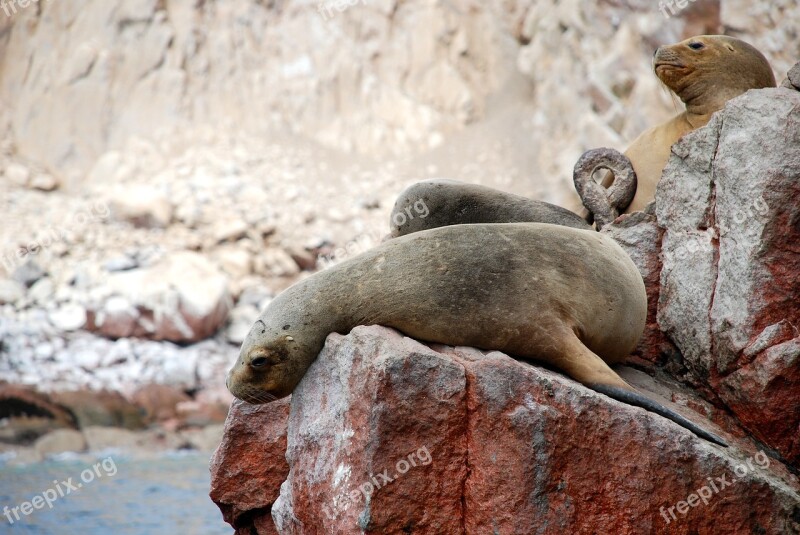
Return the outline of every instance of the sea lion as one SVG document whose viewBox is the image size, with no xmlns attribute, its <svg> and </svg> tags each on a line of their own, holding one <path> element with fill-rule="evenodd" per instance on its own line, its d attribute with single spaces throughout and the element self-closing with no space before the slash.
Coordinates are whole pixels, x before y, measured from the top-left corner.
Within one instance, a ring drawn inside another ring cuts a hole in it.
<svg viewBox="0 0 800 535">
<path fill-rule="evenodd" d="M 627 254 L 611 238 L 598 233 L 544 223 L 505 223 L 444 226 L 392 239 L 367 252 L 296 283 L 272 300 L 249 331 L 226 383 L 233 396 L 252 403 L 265 403 L 291 394 L 321 350 L 329 332 L 347 333 L 357 325 L 381 325 L 394 328 L 420 341 L 501 351 L 519 358 L 534 359 L 552 365 L 588 387 L 619 400 L 651 410 L 674 421 L 702 437 L 722 445 L 724 441 L 641 394 L 619 377 L 607 364 L 623 361 L 637 344 L 645 324 L 647 300 L 641 275 Z"/>
<path fill-rule="evenodd" d="M 654 55 L 654 70 L 659 79 L 685 103 L 685 111 L 665 123 L 648 129 L 635 139 L 624 153 L 632 162 L 638 181 L 636 194 L 624 213 L 641 211 L 654 199 L 656 188 L 670 155 L 671 146 L 686 134 L 707 124 L 714 113 L 722 109 L 727 102 L 749 90 L 776 86 L 773 70 L 762 53 L 748 43 L 729 36 L 719 35 L 706 35 L 693 37 L 675 44 L 658 48 Z M 607 187 L 613 182 L 613 176 L 609 173 L 602 179 L 602 184 Z"/>
<path fill-rule="evenodd" d="M 390 217 L 390 237 L 396 237 L 428 229 L 459 224 L 530 222 L 548 223 L 586 230 L 592 229 L 582 217 L 564 208 L 544 202 L 530 199 L 484 186 L 447 179 L 436 179 L 418 182 L 407 188 L 397 199 Z"/>
</svg>

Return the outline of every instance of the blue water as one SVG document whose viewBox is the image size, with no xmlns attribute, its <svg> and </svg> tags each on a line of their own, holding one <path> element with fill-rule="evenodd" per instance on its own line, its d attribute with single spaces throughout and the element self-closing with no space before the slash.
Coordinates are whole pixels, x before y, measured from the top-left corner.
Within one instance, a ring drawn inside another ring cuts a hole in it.
<svg viewBox="0 0 800 535">
<path fill-rule="evenodd" d="M 231 535 L 233 531 L 222 519 L 221 513 L 208 496 L 209 486 L 208 455 L 190 453 L 145 460 L 129 459 L 111 453 L 111 460 L 97 467 L 93 474 L 84 471 L 110 457 L 106 454 L 94 460 L 80 459 L 47 462 L 20 467 L 0 465 L 0 534 L 91 535 L 173 535 L 177 533 L 189 535 Z M 42 494 L 51 488 L 49 496 L 58 496 L 52 503 L 52 510 L 45 505 L 25 517 L 19 510 L 20 521 L 11 512 L 12 525 L 3 513 L 5 505 L 11 508 Z M 74 491 L 62 483 L 70 478 Z M 58 495 L 59 487 L 64 493 L 63 497 Z"/>
</svg>

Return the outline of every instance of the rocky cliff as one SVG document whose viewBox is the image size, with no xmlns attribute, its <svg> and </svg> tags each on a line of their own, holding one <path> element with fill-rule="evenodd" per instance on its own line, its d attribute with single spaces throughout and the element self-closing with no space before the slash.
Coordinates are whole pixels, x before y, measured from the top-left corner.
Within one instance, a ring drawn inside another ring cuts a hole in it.
<svg viewBox="0 0 800 535">
<path fill-rule="evenodd" d="M 381 240 L 395 195 L 415 180 L 444 175 L 574 207 L 570 172 L 582 150 L 605 145 L 621 149 L 644 128 L 673 114 L 677 108 L 650 70 L 653 48 L 698 33 L 724 31 L 743 37 L 764 51 L 780 75 L 800 53 L 800 37 L 780 23 L 797 17 L 797 3 L 698 0 L 668 17 L 649 1 L 373 1 L 337 7 L 335 3 L 241 1 L 235 7 L 222 2 L 93 0 L 85 2 L 8 2 L 0 22 L 0 337 L 6 350 L 0 360 L 0 380 L 55 390 L 90 388 L 129 392 L 154 381 L 192 391 L 222 388 L 219 379 L 254 317 L 273 295 L 310 271 L 361 252 Z"/>
<path fill-rule="evenodd" d="M 800 213 L 796 202 L 800 180 L 800 91 L 781 88 L 753 91 L 732 101 L 711 123 L 676 144 L 658 191 L 655 213 L 623 216 L 605 230 L 629 250 L 647 283 L 651 309 L 647 335 L 628 368 L 620 371 L 630 382 L 703 425 L 722 432 L 732 447 L 722 449 L 651 413 L 615 402 L 557 374 L 495 352 L 424 345 L 382 327 L 358 327 L 346 336 L 333 334 L 290 401 L 257 407 L 235 404 L 229 416 L 224 439 L 212 464 L 212 497 L 239 533 L 419 533 L 800 533 L 800 489 L 797 441 L 800 434 L 800 396 L 798 334 Z"/>
</svg>

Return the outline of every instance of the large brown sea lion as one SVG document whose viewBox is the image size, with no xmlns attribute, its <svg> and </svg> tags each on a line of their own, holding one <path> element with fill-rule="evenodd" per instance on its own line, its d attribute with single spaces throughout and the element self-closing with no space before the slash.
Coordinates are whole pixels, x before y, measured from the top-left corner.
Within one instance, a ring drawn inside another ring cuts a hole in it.
<svg viewBox="0 0 800 535">
<path fill-rule="evenodd" d="M 643 407 L 668 418 L 708 440 L 724 445 L 721 439 L 639 393 L 608 366 L 624 360 L 638 342 L 645 324 L 647 301 L 641 275 L 627 254 L 610 238 L 599 233 L 543 223 L 463 224 L 436 228 L 393 239 L 365 253 L 298 282 L 271 301 L 250 330 L 226 383 L 236 398 L 255 403 L 264 403 L 290 394 L 298 384 L 332 332 L 346 333 L 358 325 L 384 325 L 423 341 L 498 350 L 520 358 L 538 360 L 554 366 L 584 385 L 618 400 Z"/>
</svg>

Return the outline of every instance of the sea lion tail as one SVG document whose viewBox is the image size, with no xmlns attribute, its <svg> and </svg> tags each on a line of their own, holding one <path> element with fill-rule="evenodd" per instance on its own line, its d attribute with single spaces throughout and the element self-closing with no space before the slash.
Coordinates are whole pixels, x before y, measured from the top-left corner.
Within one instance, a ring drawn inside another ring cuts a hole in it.
<svg viewBox="0 0 800 535">
<path fill-rule="evenodd" d="M 626 389 L 618 386 L 603 384 L 592 384 L 588 386 L 594 390 L 624 403 L 640 407 L 664 417 L 687 429 L 702 438 L 716 444 L 728 448 L 728 444 L 720 437 L 703 429 L 686 418 L 660 404 L 655 401 L 632 389 Z"/>
</svg>

